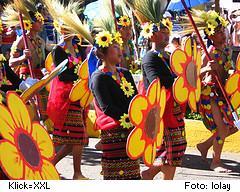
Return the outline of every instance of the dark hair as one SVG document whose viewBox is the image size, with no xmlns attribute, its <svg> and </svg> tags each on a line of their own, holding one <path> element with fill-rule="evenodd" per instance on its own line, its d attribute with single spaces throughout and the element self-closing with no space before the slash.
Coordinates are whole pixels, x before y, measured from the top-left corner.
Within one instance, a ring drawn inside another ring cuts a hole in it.
<svg viewBox="0 0 240 192">
<path fill-rule="evenodd" d="M 102 60 L 104 55 L 106 55 L 108 51 L 108 47 L 102 48 L 104 47 L 98 47 L 96 50 L 96 56 L 101 60 Z"/>
<path fill-rule="evenodd" d="M 180 45 L 181 44 L 180 39 L 179 37 L 174 37 L 171 42 L 174 43 L 175 42 L 179 44 Z"/>
</svg>

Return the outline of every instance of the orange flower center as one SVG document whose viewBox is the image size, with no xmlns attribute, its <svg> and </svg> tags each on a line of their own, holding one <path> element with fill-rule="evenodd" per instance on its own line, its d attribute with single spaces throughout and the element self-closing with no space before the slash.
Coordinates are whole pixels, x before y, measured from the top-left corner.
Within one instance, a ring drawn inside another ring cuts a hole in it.
<svg viewBox="0 0 240 192">
<path fill-rule="evenodd" d="M 197 86 L 197 68 L 195 64 L 194 64 L 192 60 L 188 65 L 186 71 L 186 78 L 188 82 L 191 86 L 191 87 L 196 88 Z"/>
<path fill-rule="evenodd" d="M 37 148 L 36 144 L 33 141 L 31 137 L 23 133 L 20 133 L 18 136 L 18 144 L 20 151 L 22 154 L 25 160 L 33 167 L 37 167 L 39 165 L 40 161 L 40 155 Z"/>
<path fill-rule="evenodd" d="M 159 107 L 155 107 L 151 109 L 148 113 L 146 119 L 145 126 L 145 130 L 146 134 L 148 137 L 148 138 L 152 139 L 152 140 L 156 138 L 159 128 L 160 122 L 159 123 L 160 119 L 160 111 Z"/>
</svg>

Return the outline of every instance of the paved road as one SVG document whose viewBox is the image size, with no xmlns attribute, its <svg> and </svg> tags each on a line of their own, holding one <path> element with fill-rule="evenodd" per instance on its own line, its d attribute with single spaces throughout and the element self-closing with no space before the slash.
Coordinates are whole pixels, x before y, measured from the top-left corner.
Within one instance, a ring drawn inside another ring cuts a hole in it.
<svg viewBox="0 0 240 192">
<path fill-rule="evenodd" d="M 234 172 L 227 174 L 220 173 L 216 173 L 210 170 L 208 164 L 202 161 L 199 154 L 196 150 L 192 148 L 188 148 L 185 156 L 183 164 L 181 168 L 177 168 L 175 179 L 182 180 L 206 180 L 211 179 L 215 180 L 226 179 L 224 180 L 233 179 L 240 179 L 240 153 L 223 153 L 223 162 L 228 165 L 231 166 Z M 96 179 L 100 180 L 104 178 L 100 175 L 101 167 L 100 163 L 101 157 L 101 152 L 96 150 L 94 147 L 99 140 L 100 139 L 90 139 L 89 146 L 85 150 L 83 156 L 83 161 L 82 170 L 84 175 L 92 179 Z M 71 154 L 57 164 L 57 168 L 61 175 L 62 179 L 71 179 L 73 174 L 73 163 Z M 154 178 L 159 180 L 161 177 L 161 173 Z M 147 168 L 143 165 L 141 165 L 141 170 L 145 170 Z M 210 158 L 209 161 L 210 163 Z"/>
</svg>

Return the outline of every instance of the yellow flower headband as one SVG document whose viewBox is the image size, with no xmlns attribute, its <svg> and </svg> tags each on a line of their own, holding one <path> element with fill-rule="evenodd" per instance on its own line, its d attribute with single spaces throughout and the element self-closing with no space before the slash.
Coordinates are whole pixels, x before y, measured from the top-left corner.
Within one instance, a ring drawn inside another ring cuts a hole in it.
<svg viewBox="0 0 240 192">
<path fill-rule="evenodd" d="M 125 16 L 121 16 L 119 19 L 117 24 L 121 27 L 127 27 L 131 26 L 131 21 L 129 17 L 124 15 Z"/>
<path fill-rule="evenodd" d="M 36 20 L 37 21 L 42 22 L 40 23 L 44 24 L 44 18 L 41 13 L 37 12 L 34 14 L 34 16 Z M 32 22 L 29 20 L 25 20 L 23 21 L 24 25 L 24 29 L 29 31 L 32 27 Z"/>
<path fill-rule="evenodd" d="M 96 36 L 96 43 L 98 47 L 101 47 L 106 48 L 110 46 L 114 41 L 118 43 L 121 46 L 123 42 L 122 37 L 121 39 L 121 34 L 118 32 L 116 32 L 113 36 L 110 32 L 106 31 L 103 31 L 99 33 Z"/>
<path fill-rule="evenodd" d="M 209 36 L 214 35 L 215 31 L 215 30 L 219 25 L 223 25 L 221 26 L 226 27 L 228 25 L 228 21 L 226 20 L 222 17 L 216 12 L 211 10 L 212 11 L 205 12 L 201 12 L 200 16 L 199 14 L 200 19 L 202 19 L 204 23 L 204 26 L 205 30 L 204 28 L 205 33 Z"/>
<path fill-rule="evenodd" d="M 44 18 L 41 13 L 37 12 L 34 14 L 34 15 L 37 21 L 41 22 L 43 25 L 44 21 Z"/>
<path fill-rule="evenodd" d="M 151 38 L 154 33 L 154 32 L 158 32 L 160 30 L 158 29 L 163 27 L 167 28 L 170 31 L 172 31 L 173 25 L 171 21 L 167 18 L 168 19 L 161 19 L 163 20 L 159 23 L 161 24 L 157 24 L 150 22 L 144 23 L 144 25 L 142 27 L 141 36 L 144 36 L 142 37 L 149 39 L 147 38 Z"/>
</svg>

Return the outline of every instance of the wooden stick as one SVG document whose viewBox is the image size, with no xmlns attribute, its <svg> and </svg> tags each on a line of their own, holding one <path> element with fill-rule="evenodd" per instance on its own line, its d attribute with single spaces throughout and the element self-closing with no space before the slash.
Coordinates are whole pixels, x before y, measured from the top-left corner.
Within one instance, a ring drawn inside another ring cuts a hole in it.
<svg viewBox="0 0 240 192">
<path fill-rule="evenodd" d="M 24 48 L 26 49 L 30 48 L 28 46 L 27 39 L 24 26 L 22 14 L 19 12 L 19 16 L 20 26 L 22 30 L 23 39 L 24 43 Z M 34 74 L 33 71 L 31 61 L 30 59 L 26 60 L 28 61 L 28 66 L 30 73 L 31 77 L 34 78 Z"/>
</svg>

